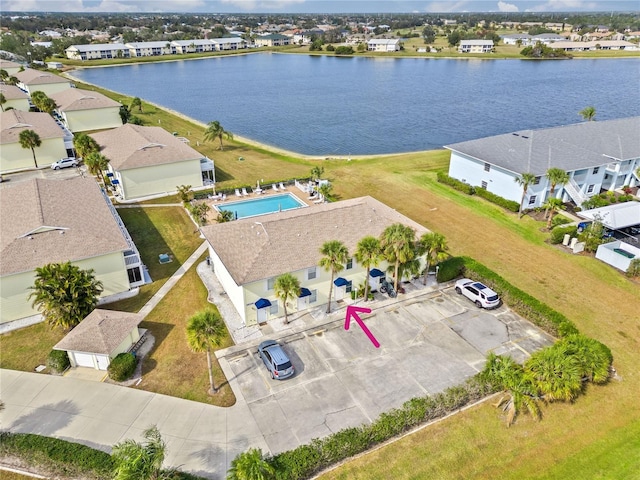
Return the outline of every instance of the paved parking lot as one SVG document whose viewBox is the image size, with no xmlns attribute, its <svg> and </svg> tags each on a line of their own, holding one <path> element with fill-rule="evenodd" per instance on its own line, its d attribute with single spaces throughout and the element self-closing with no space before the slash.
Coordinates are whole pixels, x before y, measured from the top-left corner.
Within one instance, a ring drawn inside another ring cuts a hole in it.
<svg viewBox="0 0 640 480">
<path fill-rule="evenodd" d="M 257 353 L 257 344 L 227 349 L 218 354 L 227 378 L 235 381 L 237 395 L 242 395 L 260 429 L 271 452 L 275 454 L 342 429 L 373 421 L 383 412 L 399 406 L 412 397 L 434 394 L 462 382 L 482 369 L 486 353 L 507 353 L 521 362 L 532 352 L 552 343 L 553 339 L 503 306 L 493 311 L 481 310 L 449 288 L 378 309 L 363 318 L 382 346 L 377 350 L 356 324 L 345 332 L 343 319 L 277 338 L 297 369 L 294 377 L 282 381 L 272 380 Z"/>
<path fill-rule="evenodd" d="M 49 179 L 63 179 L 75 177 L 80 175 L 85 176 L 89 175 L 86 170 L 86 166 L 83 164 L 77 167 L 72 167 L 56 170 L 49 168 L 34 169 L 30 170 L 2 175 L 3 180 L 0 184 L 0 188 L 5 185 L 9 185 L 29 180 L 34 178 Z"/>
</svg>

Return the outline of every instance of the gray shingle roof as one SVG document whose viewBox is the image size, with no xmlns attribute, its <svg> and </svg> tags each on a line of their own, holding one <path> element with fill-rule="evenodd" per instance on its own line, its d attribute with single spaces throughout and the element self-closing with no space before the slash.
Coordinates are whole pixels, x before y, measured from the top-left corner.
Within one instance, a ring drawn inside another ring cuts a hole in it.
<svg viewBox="0 0 640 480">
<path fill-rule="evenodd" d="M 34 179 L 29 181 L 3 184 L 0 190 L 0 241 L 0 276 L 33 270 L 48 263 L 73 261 L 125 250 L 129 248 L 95 180 L 91 178 L 76 177 L 65 180 Z"/>
<path fill-rule="evenodd" d="M 26 85 L 37 85 L 59 83 L 68 83 L 70 87 L 70 80 L 57 75 L 42 71 L 27 68 L 21 72 L 17 72 L 15 75 L 19 80 L 22 83 Z"/>
<path fill-rule="evenodd" d="M 71 88 L 50 95 L 60 110 L 65 111 L 75 111 L 119 107 L 120 103 L 107 97 L 100 93 L 76 88 Z"/>
<path fill-rule="evenodd" d="M 604 165 L 614 160 L 626 160 L 640 157 L 640 116 L 622 119 L 589 122 L 538 130 L 526 130 L 468 141 L 445 146 L 447 149 L 467 155 L 516 173 L 530 172 L 536 175 L 543 175 L 551 167 L 557 167 L 569 172 L 581 169 Z"/>
<path fill-rule="evenodd" d="M 71 351 L 109 355 L 125 340 L 129 334 L 143 319 L 142 315 L 125 312 L 95 309 L 61 340 L 53 348 L 57 350 Z"/>
<path fill-rule="evenodd" d="M 126 124 L 120 127 L 91 135 L 102 148 L 101 153 L 108 158 L 114 170 L 123 170 L 162 164 L 174 163 L 183 161 L 203 158 L 204 156 L 160 127 L 147 127 L 130 124 Z"/>
<path fill-rule="evenodd" d="M 319 250 L 324 242 L 331 240 L 341 240 L 352 255 L 359 240 L 368 235 L 379 236 L 386 227 L 394 223 L 401 223 L 412 227 L 419 236 L 429 230 L 373 198 L 368 196 L 358 198 L 266 215 L 261 217 L 242 219 L 230 222 L 206 226 L 202 228 L 203 233 L 237 284 L 240 285 L 317 265 L 321 257 Z"/>
<path fill-rule="evenodd" d="M 27 112 L 11 109 L 0 114 L 0 144 L 9 144 L 18 143 L 20 133 L 25 130 L 32 130 L 36 132 L 41 139 L 56 138 L 64 138 L 65 134 L 62 129 L 49 114 L 40 112 Z"/>
</svg>

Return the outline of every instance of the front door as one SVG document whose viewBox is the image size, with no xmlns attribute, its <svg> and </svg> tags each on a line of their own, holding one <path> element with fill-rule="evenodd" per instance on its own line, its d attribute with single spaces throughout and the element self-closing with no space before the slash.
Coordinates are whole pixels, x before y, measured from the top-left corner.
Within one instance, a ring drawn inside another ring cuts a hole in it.
<svg viewBox="0 0 640 480">
<path fill-rule="evenodd" d="M 267 319 L 268 311 L 268 307 L 266 307 L 257 310 L 257 319 L 258 323 L 266 323 Z"/>
<path fill-rule="evenodd" d="M 110 360 L 108 356 L 102 355 L 96 355 L 98 370 L 102 370 L 105 371 L 107 370 L 110 363 Z"/>
</svg>

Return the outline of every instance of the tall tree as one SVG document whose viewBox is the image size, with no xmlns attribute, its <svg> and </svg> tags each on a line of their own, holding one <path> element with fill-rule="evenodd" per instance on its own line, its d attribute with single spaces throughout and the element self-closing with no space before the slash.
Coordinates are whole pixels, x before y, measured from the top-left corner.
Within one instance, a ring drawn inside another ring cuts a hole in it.
<svg viewBox="0 0 640 480">
<path fill-rule="evenodd" d="M 140 98 L 138 97 L 134 97 L 131 102 L 130 106 L 130 110 L 132 110 L 137 107 L 138 108 L 138 112 L 142 112 L 143 110 L 142 106 L 142 102 Z"/>
<path fill-rule="evenodd" d="M 537 177 L 532 173 L 526 172 L 518 176 L 514 179 L 517 184 L 521 186 L 523 191 L 519 207 L 519 218 L 522 218 L 523 204 L 530 185 L 534 183 Z"/>
<path fill-rule="evenodd" d="M 580 117 L 581 116 L 582 116 L 583 120 L 590 121 L 595 121 L 596 111 L 595 107 L 591 106 L 588 106 L 579 112 Z"/>
<path fill-rule="evenodd" d="M 83 159 L 92 153 L 100 151 L 100 147 L 94 139 L 88 135 L 84 133 L 79 133 L 74 135 L 73 141 L 73 145 L 76 152 L 76 156 Z"/>
<path fill-rule="evenodd" d="M 42 142 L 39 135 L 35 131 L 31 130 L 23 130 L 19 135 L 19 142 L 22 148 L 31 149 L 33 157 L 34 164 L 36 168 L 39 168 L 36 157 L 35 152 L 35 148 L 40 147 Z"/>
<path fill-rule="evenodd" d="M 129 439 L 114 445 L 111 454 L 115 465 L 114 480 L 167 480 L 176 478 L 176 469 L 163 469 L 162 466 L 166 452 L 166 443 L 162 440 L 161 435 L 156 426 L 152 426 L 143 432 L 144 442 L 139 443 Z"/>
<path fill-rule="evenodd" d="M 105 156 L 98 152 L 92 152 L 84 158 L 84 162 L 88 169 L 91 174 L 95 176 L 100 176 L 102 180 L 104 185 L 106 185 L 106 181 L 104 175 L 104 171 L 108 170 L 109 163 L 109 159 Z"/>
<path fill-rule="evenodd" d="M 569 182 L 570 177 L 568 173 L 560 168 L 553 167 L 547 170 L 546 175 L 551 186 L 549 196 L 551 198 L 555 197 L 555 192 L 556 186 L 560 185 L 564 185 Z M 545 212 L 545 219 L 548 214 L 548 209 Z"/>
<path fill-rule="evenodd" d="M 311 177 L 312 180 L 316 181 L 320 179 L 324 172 L 324 167 L 317 165 L 312 168 L 310 173 Z"/>
<path fill-rule="evenodd" d="M 64 263 L 52 263 L 36 269 L 36 278 L 29 298 L 33 300 L 32 305 L 40 311 L 49 325 L 66 329 L 71 329 L 79 323 L 96 307 L 99 295 L 103 292 L 102 282 L 96 280 L 93 270 L 83 270 L 69 262 Z"/>
<path fill-rule="evenodd" d="M 423 280 L 423 284 L 426 285 L 428 272 L 430 267 L 433 262 L 440 262 L 448 257 L 448 246 L 445 238 L 442 234 L 434 232 L 427 232 L 421 236 L 418 242 L 418 254 L 425 254 L 425 266 Z"/>
<path fill-rule="evenodd" d="M 368 301 L 369 285 L 369 279 L 371 268 L 377 266 L 384 259 L 382 252 L 379 239 L 372 236 L 365 236 L 358 242 L 354 256 L 357 262 L 366 268 L 366 273 L 364 299 Z"/>
<path fill-rule="evenodd" d="M 324 242 L 319 252 L 324 256 L 319 260 L 319 265 L 331 274 L 330 281 L 330 285 L 328 299 L 327 313 L 330 313 L 331 309 L 331 303 L 333 288 L 333 283 L 335 274 L 343 270 L 348 259 L 348 249 L 341 241 L 335 240 Z"/>
<path fill-rule="evenodd" d="M 211 354 L 212 349 L 220 345 L 226 333 L 226 328 L 221 316 L 217 310 L 209 309 L 199 312 L 190 318 L 186 326 L 188 344 L 192 351 L 197 353 L 206 352 L 210 386 L 209 394 L 215 394 L 218 390 L 215 386 L 212 367 Z"/>
<path fill-rule="evenodd" d="M 293 300 L 300 294 L 300 283 L 299 279 L 290 273 L 286 273 L 277 277 L 274 284 L 274 289 L 276 297 L 282 301 L 285 314 L 285 324 L 288 324 L 288 314 L 287 305 L 288 301 Z"/>
<path fill-rule="evenodd" d="M 563 204 L 561 199 L 557 198 L 549 198 L 543 206 L 548 213 L 547 229 L 550 230 L 555 213 L 559 210 L 564 208 Z"/>
<path fill-rule="evenodd" d="M 204 137 L 205 141 L 213 141 L 217 138 L 220 142 L 220 150 L 223 150 L 223 136 L 228 139 L 233 139 L 233 134 L 225 130 L 219 121 L 212 121 L 207 124 L 207 128 L 205 131 Z"/>
<path fill-rule="evenodd" d="M 275 478 L 275 470 L 264 458 L 261 449 L 252 448 L 246 452 L 241 453 L 234 458 L 231 463 L 231 468 L 228 470 L 226 480 L 269 480 Z"/>
<path fill-rule="evenodd" d="M 387 227 L 381 235 L 380 240 L 381 247 L 386 260 L 394 265 L 394 289 L 398 292 L 399 276 L 399 267 L 401 263 L 405 263 L 413 258 L 415 254 L 415 232 L 412 228 L 400 223 L 396 223 Z"/>
</svg>

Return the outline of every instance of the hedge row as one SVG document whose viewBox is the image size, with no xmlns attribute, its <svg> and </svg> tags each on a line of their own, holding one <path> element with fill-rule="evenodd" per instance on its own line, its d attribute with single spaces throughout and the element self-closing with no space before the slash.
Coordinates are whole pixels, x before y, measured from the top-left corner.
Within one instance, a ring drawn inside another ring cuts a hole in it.
<svg viewBox="0 0 640 480">
<path fill-rule="evenodd" d="M 443 172 L 437 172 L 437 181 L 450 186 L 457 190 L 469 195 L 474 195 L 474 194 L 502 207 L 513 212 L 519 212 L 520 206 L 518 202 L 506 199 L 483 188 L 479 187 L 475 187 L 467 183 L 458 180 L 449 176 Z"/>
<path fill-rule="evenodd" d="M 550 233 L 550 244 L 557 244 L 562 243 L 564 238 L 565 234 L 569 234 L 571 238 L 572 237 L 576 237 L 578 228 L 576 225 L 566 226 L 560 225 L 552 229 Z"/>
<path fill-rule="evenodd" d="M 281 182 L 286 186 L 292 186 L 296 180 L 303 183 L 310 181 L 311 177 L 303 178 L 296 177 L 294 178 L 290 178 L 279 180 L 268 180 L 260 183 L 263 189 L 271 188 L 273 184 L 279 185 Z M 236 189 L 241 191 L 244 187 L 248 192 L 252 192 L 255 188 L 257 184 L 240 184 L 233 186 L 227 187 L 223 189 L 216 189 L 216 193 L 224 193 L 228 195 L 233 195 Z M 211 196 L 211 189 L 204 190 L 193 191 L 193 198 L 197 200 L 207 199 L 210 194 Z"/>
<path fill-rule="evenodd" d="M 347 428 L 321 439 L 314 439 L 311 443 L 269 458 L 268 462 L 275 468 L 277 480 L 295 480 L 308 478 L 326 468 L 348 458 L 360 453 L 429 421 L 442 417 L 486 396 L 495 390 L 491 385 L 474 377 L 461 386 L 452 387 L 433 396 L 414 398 L 404 403 L 402 407 L 382 414 L 370 425 Z"/>
</svg>

